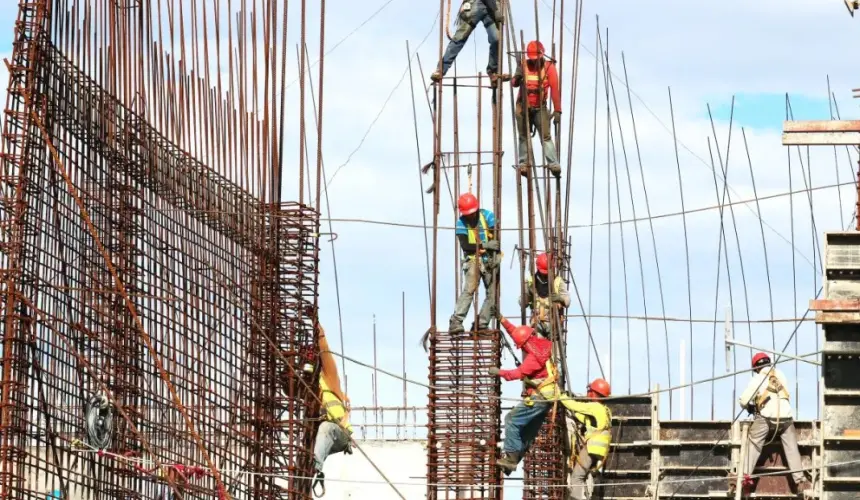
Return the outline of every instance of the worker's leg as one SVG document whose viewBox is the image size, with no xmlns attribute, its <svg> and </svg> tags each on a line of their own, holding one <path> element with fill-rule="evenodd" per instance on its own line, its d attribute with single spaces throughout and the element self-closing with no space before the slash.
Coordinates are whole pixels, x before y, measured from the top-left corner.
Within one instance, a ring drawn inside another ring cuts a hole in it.
<svg viewBox="0 0 860 500">
<path fill-rule="evenodd" d="M 462 290 L 456 302 L 454 313 L 450 319 L 449 328 L 449 332 L 459 332 L 463 331 L 463 322 L 470 309 L 480 276 L 479 268 L 474 259 L 466 259 L 462 265 L 463 276 L 462 285 Z"/>
<path fill-rule="evenodd" d="M 486 291 L 486 295 L 479 313 L 478 324 L 478 329 L 483 330 L 488 329 L 490 322 L 496 315 L 496 310 L 497 290 L 499 278 L 500 256 L 496 254 L 489 258 L 487 263 L 483 265 L 482 278 Z"/>
<path fill-rule="evenodd" d="M 537 403 L 531 406 L 527 406 L 524 402 L 520 402 L 505 416 L 505 424 L 504 449 L 505 453 L 516 454 L 521 458 L 527 451 L 537 434 L 543 422 L 544 417 L 551 407 L 551 404 L 545 403 Z"/>
<path fill-rule="evenodd" d="M 520 165 L 528 164 L 528 145 L 529 135 L 528 128 L 523 110 L 522 104 L 517 102 L 515 111 L 518 139 L 518 161 Z"/>
<path fill-rule="evenodd" d="M 442 59 L 442 64 L 441 75 L 445 75 L 468 40 L 476 24 L 475 18 L 470 14 L 468 20 L 461 19 L 458 27 L 447 47 Z"/>
<path fill-rule="evenodd" d="M 756 464 L 759 458 L 765 442 L 771 431 L 771 430 L 766 418 L 760 416 L 756 416 L 749 429 L 747 453 L 743 473 L 748 475 L 753 473 Z"/>
<path fill-rule="evenodd" d="M 489 50 L 488 65 L 486 69 L 488 75 L 498 73 L 498 45 L 499 35 L 497 26 L 494 18 L 487 12 L 482 3 L 479 9 L 484 12 L 481 19 L 485 27 L 489 44 Z"/>
<path fill-rule="evenodd" d="M 314 464 L 317 472 L 322 472 L 324 463 L 328 456 L 339 451 L 343 451 L 343 449 L 334 451 L 337 445 L 342 441 L 342 436 L 338 434 L 343 434 L 344 432 L 337 424 L 326 421 L 320 424 L 316 438 L 314 448 Z"/>
<path fill-rule="evenodd" d="M 537 114 L 536 121 L 541 136 L 545 162 L 545 164 L 549 166 L 558 164 L 557 153 L 552 138 L 552 129 L 550 115 L 546 105 L 542 106 Z"/>
<path fill-rule="evenodd" d="M 576 462 L 570 474 L 569 485 L 569 500 L 586 500 L 586 480 L 592 466 L 592 457 L 588 452 L 584 442 L 577 456 Z"/>
<path fill-rule="evenodd" d="M 792 419 L 785 422 L 780 422 L 780 427 L 782 431 L 781 435 L 781 439 L 789 470 L 800 472 L 792 472 L 792 476 L 796 485 L 805 480 L 805 473 L 799 470 L 803 467 L 798 447 L 795 427 Z"/>
</svg>

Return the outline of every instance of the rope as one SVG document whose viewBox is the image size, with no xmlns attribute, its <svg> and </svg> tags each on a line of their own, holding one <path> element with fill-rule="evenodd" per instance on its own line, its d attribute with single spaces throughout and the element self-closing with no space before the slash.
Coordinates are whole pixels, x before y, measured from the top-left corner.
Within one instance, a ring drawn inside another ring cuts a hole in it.
<svg viewBox="0 0 860 500">
<path fill-rule="evenodd" d="M 91 397 L 86 404 L 85 409 L 85 426 L 88 439 L 101 449 L 109 448 L 111 444 L 113 433 L 113 410 L 110 402 L 104 394 L 100 393 Z"/>
</svg>

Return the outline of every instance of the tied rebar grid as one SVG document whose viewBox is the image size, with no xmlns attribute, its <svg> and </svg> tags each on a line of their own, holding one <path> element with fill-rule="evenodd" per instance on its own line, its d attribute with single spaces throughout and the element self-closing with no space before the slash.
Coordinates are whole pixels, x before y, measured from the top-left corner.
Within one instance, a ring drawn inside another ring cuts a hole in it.
<svg viewBox="0 0 860 500">
<path fill-rule="evenodd" d="M 316 254 L 317 213 L 300 205 L 286 205 L 274 210 L 257 202 L 253 196 L 193 159 L 68 61 L 47 39 L 46 2 L 21 2 L 17 23 L 4 130 L 0 250 L 2 254 L 4 327 L 0 413 L 0 499 L 43 499 L 46 491 L 61 490 L 63 498 L 153 498 L 167 490 L 186 498 L 311 498 L 308 481 L 279 485 L 272 479 L 232 472 L 240 470 L 310 476 L 313 416 L 319 411 L 312 377 L 297 385 L 298 373 L 284 361 L 301 354 L 313 364 L 318 354 L 313 324 L 317 275 Z M 83 408 L 88 398 L 102 393 L 111 401 L 115 426 L 109 452 L 144 461 L 144 468 L 108 455 L 81 452 L 74 444 L 77 439 L 88 445 Z M 207 466 L 206 456 L 216 467 L 230 472 L 220 475 L 227 490 L 219 492 L 213 474 L 183 477 L 147 470 L 153 465 Z M 282 394 L 278 379 L 289 380 Z M 84 216 L 72 188 L 89 216 Z"/>
<path fill-rule="evenodd" d="M 493 486 L 498 483 L 500 472 L 495 463 L 500 435 L 498 424 L 501 418 L 500 391 L 500 378 L 489 374 L 489 368 L 497 367 L 501 354 L 500 333 L 497 329 L 479 333 L 452 334 L 443 331 L 431 336 L 430 391 L 429 399 L 428 462 L 430 485 L 427 497 L 435 500 L 458 499 L 501 499 L 501 490 Z"/>
</svg>

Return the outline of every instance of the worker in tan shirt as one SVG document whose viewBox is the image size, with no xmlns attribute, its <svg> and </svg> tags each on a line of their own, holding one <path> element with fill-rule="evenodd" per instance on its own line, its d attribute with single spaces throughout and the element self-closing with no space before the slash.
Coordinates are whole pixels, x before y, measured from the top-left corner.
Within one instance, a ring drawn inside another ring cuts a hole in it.
<svg viewBox="0 0 860 500">
<path fill-rule="evenodd" d="M 757 353 L 752 359 L 752 367 L 755 372 L 749 384 L 739 398 L 739 404 L 755 417 L 749 429 L 749 444 L 746 460 L 743 464 L 743 486 L 746 494 L 752 489 L 753 483 L 751 476 L 764 446 L 777 438 L 781 439 L 788 466 L 799 493 L 810 490 L 811 486 L 804 473 L 796 437 L 787 379 L 784 374 L 773 366 L 770 357 L 764 353 Z M 729 489 L 734 491 L 735 481 L 730 479 Z"/>
</svg>

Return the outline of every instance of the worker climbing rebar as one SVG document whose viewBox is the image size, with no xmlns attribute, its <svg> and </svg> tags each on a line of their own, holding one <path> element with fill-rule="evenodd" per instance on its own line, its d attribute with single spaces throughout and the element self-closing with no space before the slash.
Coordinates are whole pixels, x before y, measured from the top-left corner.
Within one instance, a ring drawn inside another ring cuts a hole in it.
<svg viewBox="0 0 860 500">
<path fill-rule="evenodd" d="M 532 128 L 540 133 L 546 167 L 558 178 L 561 173 L 561 168 L 558 162 L 557 153 L 552 137 L 552 128 L 550 124 L 550 115 L 546 98 L 551 95 L 553 107 L 552 119 L 557 126 L 560 122 L 561 112 L 561 95 L 557 70 L 554 62 L 546 59 L 544 47 L 540 41 L 531 41 L 526 48 L 525 68 L 520 57 L 518 59 L 516 71 L 511 82 L 513 87 L 520 87 L 515 111 L 518 133 L 519 170 L 521 175 L 527 176 L 529 163 L 527 142 L 530 137 Z M 523 83 L 525 87 L 525 99 L 522 90 Z M 528 114 L 524 112 L 524 103 Z"/>
<path fill-rule="evenodd" d="M 599 471 L 605 463 L 610 448 L 612 417 L 610 409 L 599 400 L 611 396 L 611 388 L 606 380 L 599 378 L 587 386 L 586 395 L 590 401 L 577 401 L 565 395 L 560 398 L 561 402 L 568 411 L 566 418 L 572 465 L 568 480 L 570 500 L 586 500 L 586 480 L 589 474 Z"/>
<path fill-rule="evenodd" d="M 751 491 L 753 484 L 751 477 L 764 446 L 778 437 L 781 439 L 787 463 L 799 493 L 804 493 L 812 488 L 804 473 L 794 424 L 787 379 L 782 372 L 774 367 L 768 354 L 758 352 L 752 359 L 753 377 L 739 399 L 739 404 L 755 417 L 749 429 L 749 445 L 745 461 L 742 461 L 744 478 L 742 483 L 745 495 Z M 733 492 L 736 488 L 736 478 L 729 476 L 729 490 Z"/>
<path fill-rule="evenodd" d="M 504 15 L 496 0 L 463 0 L 456 21 L 457 28 L 446 49 L 441 61 L 441 67 L 431 74 L 431 81 L 438 82 L 445 75 L 466 43 L 479 22 L 483 24 L 487 33 L 489 45 L 489 58 L 486 70 L 492 82 L 496 82 L 499 62 L 498 52 L 499 28 L 504 22 Z M 508 79 L 504 74 L 502 80 Z"/>
<path fill-rule="evenodd" d="M 352 454 L 351 443 L 352 427 L 349 421 L 348 398 L 341 389 L 336 363 L 331 353 L 323 328 L 319 326 L 319 340 L 321 364 L 319 382 L 321 399 L 323 407 L 322 421 L 317 432 L 314 447 L 314 465 L 316 473 L 313 486 L 314 494 L 318 497 L 325 495 L 323 464 L 330 455 L 342 452 L 346 454 Z"/>
<path fill-rule="evenodd" d="M 465 193 L 458 198 L 459 218 L 456 225 L 455 233 L 458 238 L 464 257 L 462 263 L 463 281 L 462 290 L 456 302 L 454 314 L 450 318 L 449 333 L 459 333 L 464 331 L 463 322 L 470 309 L 474 294 L 477 290 L 479 280 L 483 280 L 486 290 L 486 296 L 479 312 L 477 330 L 486 330 L 496 313 L 496 292 L 499 276 L 499 269 L 501 262 L 500 243 L 495 237 L 495 216 L 492 211 L 480 209 L 477 198 L 472 193 Z"/>
<path fill-rule="evenodd" d="M 519 297 L 519 306 L 528 305 L 532 311 L 531 326 L 543 337 L 553 340 L 551 333 L 551 312 L 553 307 L 557 308 L 561 315 L 570 304 L 570 295 L 564 282 L 560 276 L 555 276 L 551 288 L 548 277 L 549 259 L 547 253 L 540 253 L 535 260 L 536 270 L 535 275 L 526 277 L 526 301 Z"/>
<path fill-rule="evenodd" d="M 495 463 L 508 475 L 514 471 L 535 440 L 547 415 L 553 406 L 552 402 L 558 398 L 557 371 L 551 359 L 552 351 L 552 341 L 536 336 L 534 328 L 526 325 L 516 326 L 502 316 L 500 322 L 517 347 L 525 351 L 525 358 L 518 368 L 511 370 L 504 370 L 494 367 L 489 369 L 490 374 L 499 376 L 508 381 L 528 379 L 525 397 L 505 416 L 505 426 L 503 456 Z"/>
</svg>

